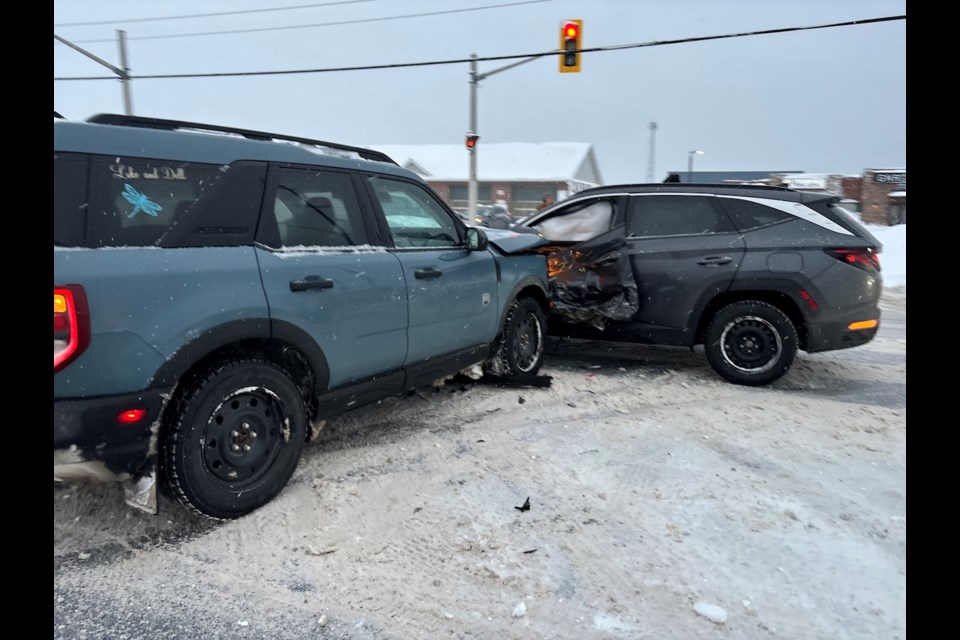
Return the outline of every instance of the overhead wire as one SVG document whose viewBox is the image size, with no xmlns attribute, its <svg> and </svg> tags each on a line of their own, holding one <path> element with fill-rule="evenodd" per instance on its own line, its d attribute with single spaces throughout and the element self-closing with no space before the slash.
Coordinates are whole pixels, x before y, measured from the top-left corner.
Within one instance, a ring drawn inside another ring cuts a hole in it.
<svg viewBox="0 0 960 640">
<path fill-rule="evenodd" d="M 94 26 L 112 24 L 125 24 L 164 21 L 214 17 L 295 10 L 341 5 L 346 5 L 381 1 L 383 0 L 336 0 L 338 1 L 299 5 L 218 12 L 164 16 L 83 22 L 61 23 L 54 23 L 54 27 Z"/>
<path fill-rule="evenodd" d="M 351 25 L 435 16 L 479 11 L 550 2 L 556 0 L 525 0 L 491 5 L 409 14 L 345 20 L 320 23 L 291 25 L 272 27 L 261 27 L 215 31 L 195 32 L 132 37 L 126 39 L 131 40 L 150 40 L 236 34 L 283 31 L 287 30 Z M 113 42 L 113 39 L 91 39 L 87 40 L 76 40 L 77 44 L 84 44 Z"/>
<path fill-rule="evenodd" d="M 552 56 L 562 53 L 575 53 L 570 51 L 551 50 L 533 53 L 437 60 L 420 62 L 354 66 L 263 71 L 228 72 L 129 75 L 130 79 L 144 80 L 149 79 L 206 78 L 221 77 L 268 76 L 339 72 L 421 67 L 468 63 L 474 61 L 495 61 Z M 799 27 L 789 27 L 707 36 L 698 36 L 667 40 L 659 40 L 630 44 L 583 48 L 575 51 L 581 53 L 591 53 L 605 51 L 613 51 L 745 37 L 853 26 L 905 20 L 905 15 L 890 16 Z M 117 76 L 74 76 L 70 77 L 54 77 L 54 81 L 115 80 Z"/>
</svg>

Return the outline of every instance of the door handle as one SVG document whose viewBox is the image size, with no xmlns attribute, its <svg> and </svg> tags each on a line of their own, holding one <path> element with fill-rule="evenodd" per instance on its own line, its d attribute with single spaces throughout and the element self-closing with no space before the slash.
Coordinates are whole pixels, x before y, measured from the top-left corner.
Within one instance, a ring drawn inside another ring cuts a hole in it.
<svg viewBox="0 0 960 640">
<path fill-rule="evenodd" d="M 307 276 L 301 280 L 296 280 L 290 281 L 289 285 L 291 292 L 298 292 L 313 289 L 328 289 L 334 287 L 334 281 L 331 279 L 325 279 L 318 276 Z"/>
<path fill-rule="evenodd" d="M 419 269 L 414 272 L 416 279 L 431 279 L 440 277 L 443 271 L 432 268 L 426 268 L 424 269 Z"/>
<path fill-rule="evenodd" d="M 709 256 L 698 261 L 698 264 L 703 266 L 714 267 L 727 264 L 733 261 L 733 258 L 728 256 Z"/>
</svg>

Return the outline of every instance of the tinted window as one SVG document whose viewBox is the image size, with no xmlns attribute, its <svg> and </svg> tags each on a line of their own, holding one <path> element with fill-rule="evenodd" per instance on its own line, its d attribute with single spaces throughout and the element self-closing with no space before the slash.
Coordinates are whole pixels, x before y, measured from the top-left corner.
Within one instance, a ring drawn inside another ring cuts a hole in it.
<svg viewBox="0 0 960 640">
<path fill-rule="evenodd" d="M 90 198 L 88 246 L 154 246 L 170 227 L 171 223 L 218 183 L 229 172 L 216 166 L 164 160 L 114 157 L 93 157 L 90 162 Z"/>
<path fill-rule="evenodd" d="M 62 246 L 83 246 L 84 232 L 87 213 L 87 159 L 83 156 L 72 154 L 54 154 L 54 244 Z"/>
<path fill-rule="evenodd" d="M 408 182 L 378 177 L 372 177 L 370 183 L 384 215 L 395 246 L 402 248 L 452 247 L 461 245 L 458 228 L 450 214 L 424 188 Z"/>
<path fill-rule="evenodd" d="M 320 246 L 329 247 L 363 245 L 369 242 L 362 214 L 350 176 L 344 173 L 306 169 L 283 168 L 271 170 L 269 194 L 266 215 L 272 215 L 271 222 L 276 224 L 275 234 L 266 234 L 265 243 L 271 246 L 296 247 Z"/>
<path fill-rule="evenodd" d="M 753 201 L 723 197 L 719 199 L 722 207 L 729 213 L 738 229 L 742 231 L 758 228 L 785 221 L 797 219 L 785 212 Z"/>
<path fill-rule="evenodd" d="M 714 206 L 712 197 L 669 195 L 654 195 L 652 196 L 633 196 L 629 198 L 628 225 L 628 235 L 636 237 L 648 237 L 680 235 L 693 235 L 734 232 L 733 225 L 725 215 Z"/>
</svg>

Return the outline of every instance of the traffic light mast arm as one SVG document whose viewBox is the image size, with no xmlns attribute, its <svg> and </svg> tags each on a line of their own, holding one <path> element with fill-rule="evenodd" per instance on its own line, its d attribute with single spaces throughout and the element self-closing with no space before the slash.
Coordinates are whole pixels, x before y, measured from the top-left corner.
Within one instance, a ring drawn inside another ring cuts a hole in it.
<svg viewBox="0 0 960 640">
<path fill-rule="evenodd" d="M 513 68 L 540 58 L 542 56 L 533 56 L 535 57 L 526 58 L 514 63 L 480 74 L 476 74 L 473 80 L 475 82 L 481 81 L 497 73 Z"/>
</svg>

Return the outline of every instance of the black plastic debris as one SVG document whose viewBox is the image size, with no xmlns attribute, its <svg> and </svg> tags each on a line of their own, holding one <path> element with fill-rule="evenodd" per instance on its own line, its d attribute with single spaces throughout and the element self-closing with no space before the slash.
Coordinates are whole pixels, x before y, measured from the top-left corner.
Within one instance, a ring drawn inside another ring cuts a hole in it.
<svg viewBox="0 0 960 640">
<path fill-rule="evenodd" d="M 484 375 L 478 382 L 490 384 L 500 387 L 522 388 L 527 387 L 543 388 L 550 387 L 552 383 L 552 376 L 540 375 L 525 375 L 515 376 L 511 378 L 502 378 L 488 375 Z"/>
<path fill-rule="evenodd" d="M 531 554 L 537 551 L 537 549 L 535 548 L 533 549 L 525 550 L 521 553 L 526 554 Z"/>
<path fill-rule="evenodd" d="M 518 403 L 520 404 L 524 404 L 525 402 L 525 400 L 522 395 L 518 397 Z"/>
<path fill-rule="evenodd" d="M 530 500 L 528 496 L 522 506 L 515 506 L 514 508 L 522 512 L 531 510 L 530 509 Z"/>
</svg>

